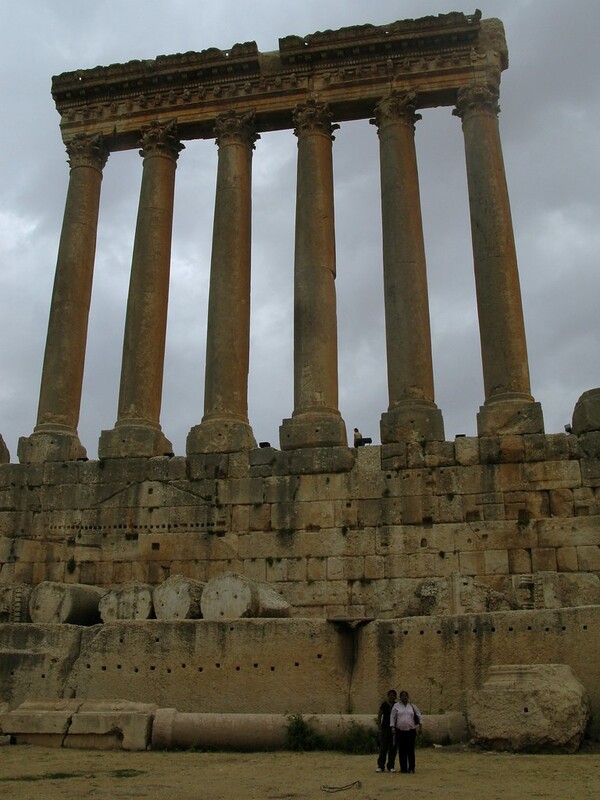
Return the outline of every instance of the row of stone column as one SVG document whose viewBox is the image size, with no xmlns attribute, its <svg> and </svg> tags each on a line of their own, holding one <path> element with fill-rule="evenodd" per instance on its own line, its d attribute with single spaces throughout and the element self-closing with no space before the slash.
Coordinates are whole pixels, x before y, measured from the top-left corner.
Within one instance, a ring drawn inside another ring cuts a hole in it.
<svg viewBox="0 0 600 800">
<path fill-rule="evenodd" d="M 494 87 L 474 86 L 459 90 L 455 112 L 463 123 L 485 394 L 485 402 L 478 416 L 479 435 L 543 432 L 542 411 L 531 395 L 516 256 L 498 126 L 498 95 Z M 414 93 L 392 94 L 376 104 L 375 118 L 380 144 L 384 285 L 389 405 L 381 420 L 381 441 L 444 440 L 443 416 L 435 404 L 425 257 L 414 134 L 417 98 Z M 336 282 L 332 148 L 334 126 L 329 108 L 313 99 L 293 111 L 298 147 L 294 278 L 294 412 L 280 427 L 281 449 L 347 445 L 346 427 L 338 409 Z M 254 115 L 229 112 L 216 119 L 218 166 L 208 313 L 204 417 L 188 434 L 187 453 L 232 452 L 256 447 L 247 412 L 250 316 L 251 166 L 256 133 Z M 175 175 L 181 144 L 175 120 L 165 124 L 155 122 L 142 132 L 143 170 L 126 319 L 117 420 L 114 428 L 100 434 L 99 457 L 157 456 L 172 451 L 160 425 Z M 86 456 L 77 435 L 102 174 L 108 153 L 101 136 L 81 136 L 68 143 L 70 177 L 50 314 L 37 421 L 33 434 L 19 441 L 20 461 L 69 460 Z"/>
</svg>

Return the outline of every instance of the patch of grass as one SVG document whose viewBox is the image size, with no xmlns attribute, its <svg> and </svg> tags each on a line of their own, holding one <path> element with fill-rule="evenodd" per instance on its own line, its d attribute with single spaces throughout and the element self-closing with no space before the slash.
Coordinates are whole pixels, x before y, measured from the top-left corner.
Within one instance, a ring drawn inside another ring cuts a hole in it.
<svg viewBox="0 0 600 800">
<path fill-rule="evenodd" d="M 145 772 L 143 771 L 132 769 L 117 769 L 108 773 L 113 777 L 118 778 L 130 778 L 145 774 Z"/>
<path fill-rule="evenodd" d="M 99 777 L 98 774 L 92 773 L 74 771 L 76 772 L 50 772 L 37 775 L 25 775 L 9 778 L 0 778 L 0 782 L 32 782 L 54 780 L 61 780 L 75 778 L 82 778 L 91 779 Z M 142 771 L 133 769 L 117 769 L 109 772 L 108 775 L 115 778 L 130 778 L 146 774 Z"/>
<path fill-rule="evenodd" d="M 38 775 L 26 775 L 9 778 L 0 778 L 0 782 L 31 782 L 47 780 L 59 780 L 73 778 L 82 778 L 80 777 L 90 778 L 95 776 L 88 773 L 80 772 L 51 772 Z"/>
</svg>

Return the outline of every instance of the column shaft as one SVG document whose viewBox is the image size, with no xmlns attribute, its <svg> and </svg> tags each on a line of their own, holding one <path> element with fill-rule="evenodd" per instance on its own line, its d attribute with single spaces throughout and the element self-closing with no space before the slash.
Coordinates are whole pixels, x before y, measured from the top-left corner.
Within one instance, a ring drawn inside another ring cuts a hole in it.
<svg viewBox="0 0 600 800">
<path fill-rule="evenodd" d="M 444 440 L 443 416 L 435 404 L 426 267 L 414 133 L 414 124 L 421 117 L 415 113 L 415 93 L 392 95 L 378 104 L 373 122 L 377 124 L 380 146 L 384 280 L 389 409 L 381 418 L 381 440 L 383 444 L 415 440 Z"/>
<path fill-rule="evenodd" d="M 280 429 L 281 449 L 293 449 L 303 447 L 347 445 L 346 427 L 338 411 L 337 328 L 335 282 L 335 244 L 333 190 L 332 133 L 331 115 L 325 106 L 311 102 L 295 110 L 295 133 L 298 138 L 294 298 L 294 410 L 292 418 L 284 420 Z"/>
<path fill-rule="evenodd" d="M 204 415 L 201 424 L 191 429 L 187 442 L 187 454 L 207 452 L 233 452 L 257 447 L 248 419 L 247 400 L 249 360 L 250 314 L 251 223 L 251 188 L 252 154 L 255 138 L 253 113 L 241 115 L 232 112 L 218 117 L 215 131 L 219 149 L 211 266 L 206 355 Z"/>
<path fill-rule="evenodd" d="M 40 391 L 37 424 L 31 437 L 20 439 L 19 456 L 22 461 L 68 460 L 85 457 L 86 453 L 78 438 L 77 428 L 79 420 L 95 253 L 102 173 L 108 154 L 100 135 L 91 136 L 79 135 L 66 146 L 71 168 L 54 282 Z"/>
<path fill-rule="evenodd" d="M 162 433 L 159 423 L 162 393 L 168 298 L 175 175 L 178 153 L 183 147 L 177 138 L 175 122 L 166 125 L 155 123 L 143 132 L 141 155 L 144 159 L 126 316 L 117 422 L 114 430 L 101 432 L 99 457 L 153 456 L 171 452 L 172 446 Z"/>
<path fill-rule="evenodd" d="M 478 416 L 478 432 L 483 436 L 504 433 L 543 433 L 543 420 L 541 408 L 531 395 L 525 332 L 513 229 L 497 117 L 499 109 L 497 89 L 484 86 L 468 86 L 459 91 L 455 114 L 461 117 L 464 136 L 472 237 L 485 395 L 485 402 Z"/>
</svg>

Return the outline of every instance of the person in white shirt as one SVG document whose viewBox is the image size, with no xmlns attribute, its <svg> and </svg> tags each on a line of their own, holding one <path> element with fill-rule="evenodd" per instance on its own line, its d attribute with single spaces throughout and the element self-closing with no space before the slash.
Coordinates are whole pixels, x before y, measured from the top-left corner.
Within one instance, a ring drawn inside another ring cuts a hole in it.
<svg viewBox="0 0 600 800">
<path fill-rule="evenodd" d="M 395 736 L 395 741 L 399 757 L 401 773 L 415 773 L 415 742 L 417 731 L 421 732 L 422 728 L 421 721 L 421 712 L 415 705 L 409 702 L 409 693 L 405 690 L 401 690 L 398 701 L 392 708 L 390 719 L 390 727 Z"/>
</svg>

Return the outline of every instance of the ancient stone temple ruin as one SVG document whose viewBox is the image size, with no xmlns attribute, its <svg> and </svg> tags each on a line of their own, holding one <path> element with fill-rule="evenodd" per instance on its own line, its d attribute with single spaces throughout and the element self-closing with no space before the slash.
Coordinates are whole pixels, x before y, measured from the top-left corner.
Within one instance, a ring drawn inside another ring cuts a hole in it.
<svg viewBox="0 0 600 800">
<path fill-rule="evenodd" d="M 373 714 L 388 686 L 407 684 L 427 716 L 465 714 L 474 691 L 521 686 L 523 673 L 573 675 L 593 712 L 591 731 L 598 735 L 600 708 L 600 389 L 586 391 L 575 407 L 571 433 L 545 434 L 541 407 L 531 394 L 518 271 L 498 122 L 500 77 L 509 62 L 502 24 L 476 11 L 281 38 L 276 52 L 261 53 L 254 42 L 64 73 L 51 85 L 71 169 L 50 314 L 36 425 L 19 443 L 17 464 L 3 450 L 0 482 L 0 728 L 26 737 L 40 708 L 64 715 L 64 728 L 85 739 L 84 711 L 99 721 L 143 703 L 150 721 L 177 713 Z M 446 106 L 463 130 L 485 395 L 477 417 L 478 436 L 445 441 L 442 411 L 435 404 L 425 257 L 415 146 L 419 109 Z M 357 118 L 370 120 L 380 148 L 383 263 L 389 406 L 381 411 L 380 445 L 350 448 L 338 401 L 333 156 L 335 128 Z M 262 131 L 287 130 L 298 146 L 294 276 L 294 406 L 281 424 L 279 448 L 257 446 L 248 413 L 252 156 Z M 207 330 L 204 414 L 190 423 L 186 455 L 175 455 L 160 420 L 176 168 L 185 169 L 185 140 L 215 139 L 218 160 Z M 102 176 L 112 151 L 140 149 L 141 186 L 126 317 L 117 418 L 112 429 L 99 432 L 98 460 L 88 460 L 78 430 Z"/>
</svg>

